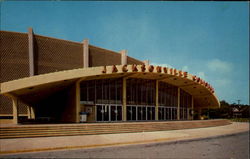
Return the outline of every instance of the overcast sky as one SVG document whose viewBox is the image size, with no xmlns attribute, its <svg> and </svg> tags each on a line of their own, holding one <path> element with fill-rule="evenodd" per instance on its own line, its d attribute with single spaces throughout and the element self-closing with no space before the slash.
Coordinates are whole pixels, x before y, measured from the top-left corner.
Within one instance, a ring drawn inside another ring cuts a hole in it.
<svg viewBox="0 0 250 159">
<path fill-rule="evenodd" d="M 230 103 L 236 103 L 239 98 L 243 104 L 249 104 L 249 7 L 248 2 L 140 2 L 48 2 L 5 2 L 1 1 L 1 30 L 21 32 L 27 32 L 27 27 L 33 27 L 35 34 L 37 34 L 79 42 L 86 38 L 90 39 L 90 44 L 116 51 L 127 49 L 129 55 L 140 60 L 144 60 L 149 59 L 151 64 L 169 66 L 187 71 L 204 79 L 214 87 L 219 100 L 225 100 Z"/>
</svg>

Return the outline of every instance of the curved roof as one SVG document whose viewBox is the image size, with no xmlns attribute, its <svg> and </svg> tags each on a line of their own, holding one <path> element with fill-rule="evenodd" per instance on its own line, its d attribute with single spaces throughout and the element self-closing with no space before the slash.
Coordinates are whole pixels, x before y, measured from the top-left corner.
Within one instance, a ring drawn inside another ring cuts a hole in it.
<svg viewBox="0 0 250 159">
<path fill-rule="evenodd" d="M 88 80 L 108 78 L 126 77 L 129 78 L 140 78 L 153 79 L 165 82 L 179 87 L 190 94 L 194 97 L 195 106 L 204 107 L 219 107 L 220 105 L 218 100 L 212 87 L 208 83 L 201 79 L 195 76 L 182 71 L 171 68 L 162 67 L 158 66 L 146 65 L 115 65 L 111 66 L 106 66 L 83 68 L 70 70 L 50 73 L 28 77 L 23 78 L 2 83 L 0 84 L 1 91 L 0 93 L 6 95 L 11 94 L 17 96 L 21 95 L 30 94 L 41 91 L 41 90 L 50 92 L 51 88 L 64 86 L 65 85 L 71 84 L 79 80 Z"/>
</svg>

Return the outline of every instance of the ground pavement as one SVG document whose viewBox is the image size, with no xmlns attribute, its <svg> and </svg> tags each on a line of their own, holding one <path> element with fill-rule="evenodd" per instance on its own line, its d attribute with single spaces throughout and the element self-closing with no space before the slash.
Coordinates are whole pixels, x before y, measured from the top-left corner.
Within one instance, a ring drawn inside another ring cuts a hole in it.
<svg viewBox="0 0 250 159">
<path fill-rule="evenodd" d="M 164 142 L 182 141 L 187 140 L 187 141 L 200 139 L 205 138 L 214 138 L 220 136 L 224 136 L 249 131 L 249 123 L 243 123 L 233 122 L 232 124 L 223 126 L 211 127 L 206 128 L 186 129 L 181 130 L 161 131 L 152 132 L 136 133 L 111 134 L 99 135 L 70 136 L 56 137 L 49 137 L 31 138 L 9 139 L 0 139 L 0 154 L 7 154 L 16 153 L 31 152 L 46 151 L 53 150 L 76 149 L 93 148 L 111 146 L 115 146 L 135 144 L 157 143 Z"/>
</svg>

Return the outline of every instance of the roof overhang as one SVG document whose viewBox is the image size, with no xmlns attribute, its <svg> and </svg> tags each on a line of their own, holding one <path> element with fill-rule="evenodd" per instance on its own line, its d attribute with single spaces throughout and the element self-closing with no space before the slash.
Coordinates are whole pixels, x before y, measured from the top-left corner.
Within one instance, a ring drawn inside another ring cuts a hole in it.
<svg viewBox="0 0 250 159">
<path fill-rule="evenodd" d="M 200 78 L 183 71 L 164 67 L 148 65 L 115 65 L 111 66 L 106 66 L 83 68 L 70 70 L 50 73 L 28 77 L 11 81 L 5 82 L 0 85 L 1 90 L 0 94 L 7 95 L 11 94 L 16 95 L 31 94 L 29 93 L 36 92 L 53 89 L 60 89 L 61 86 L 65 86 L 80 80 L 89 80 L 109 78 L 125 77 L 128 78 L 137 78 L 152 79 L 162 81 L 179 87 L 193 96 L 194 100 L 196 106 L 203 107 L 215 108 L 220 107 L 220 103 L 216 96 L 213 88 L 206 82 Z"/>
</svg>

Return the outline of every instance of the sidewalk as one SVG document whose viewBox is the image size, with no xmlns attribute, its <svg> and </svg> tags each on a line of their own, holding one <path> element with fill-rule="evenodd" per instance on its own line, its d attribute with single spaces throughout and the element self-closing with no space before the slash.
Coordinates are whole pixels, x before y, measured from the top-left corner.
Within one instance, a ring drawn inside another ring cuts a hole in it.
<svg viewBox="0 0 250 159">
<path fill-rule="evenodd" d="M 249 123 L 241 123 L 233 122 L 232 124 L 224 126 L 210 127 L 206 128 L 190 129 L 163 131 L 136 133 L 111 134 L 99 135 L 70 136 L 58 137 L 51 137 L 31 138 L 9 139 L 0 139 L 0 154 L 14 153 L 29 152 L 43 151 L 52 150 L 75 149 L 80 148 L 93 148 L 105 146 L 114 146 L 134 144 L 141 144 L 157 142 L 165 142 L 176 141 L 189 140 L 203 138 L 207 138 L 232 134 L 249 131 Z"/>
</svg>

